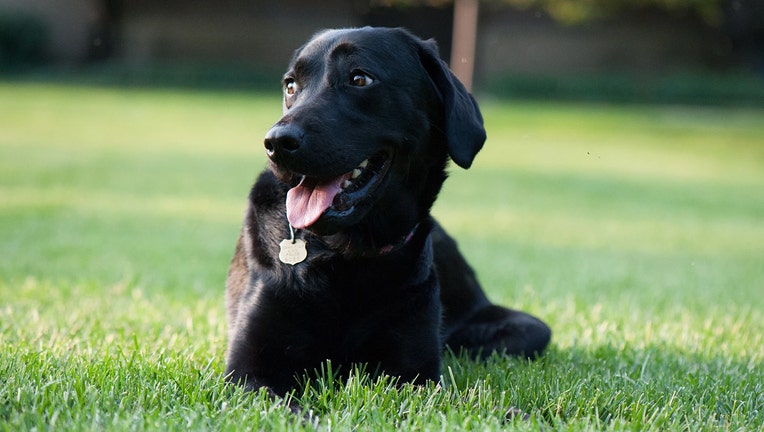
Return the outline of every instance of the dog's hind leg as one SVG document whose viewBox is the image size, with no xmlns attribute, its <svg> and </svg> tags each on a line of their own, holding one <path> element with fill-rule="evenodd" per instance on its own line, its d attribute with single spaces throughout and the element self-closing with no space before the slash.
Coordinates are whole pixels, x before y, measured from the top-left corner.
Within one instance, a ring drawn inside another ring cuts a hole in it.
<svg viewBox="0 0 764 432">
<path fill-rule="evenodd" d="M 526 313 L 490 304 L 479 310 L 460 325 L 452 328 L 446 339 L 446 346 L 456 352 L 463 350 L 467 351 L 471 356 L 484 358 L 495 352 L 532 358 L 542 353 L 551 338 L 551 331 L 547 325 L 540 320 Z"/>
<path fill-rule="evenodd" d="M 447 346 L 455 352 L 463 350 L 474 356 L 486 357 L 494 351 L 507 354 L 531 357 L 542 353 L 551 338 L 551 330 L 544 322 L 526 313 L 491 304 L 478 282 L 472 269 L 458 250 L 456 242 L 435 222 L 432 233 L 434 252 L 434 258 L 440 281 L 440 295 L 443 309 L 444 339 Z"/>
</svg>

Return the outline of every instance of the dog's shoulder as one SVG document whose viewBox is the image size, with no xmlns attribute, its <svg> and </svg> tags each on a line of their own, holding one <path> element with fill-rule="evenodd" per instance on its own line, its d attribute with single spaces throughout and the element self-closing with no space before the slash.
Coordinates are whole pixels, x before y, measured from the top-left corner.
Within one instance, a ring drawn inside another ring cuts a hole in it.
<svg viewBox="0 0 764 432">
<path fill-rule="evenodd" d="M 249 200 L 250 207 L 254 207 L 259 214 L 270 213 L 274 213 L 285 214 L 284 204 L 288 186 L 282 182 L 269 170 L 264 170 L 258 177 L 250 191 Z"/>
<path fill-rule="evenodd" d="M 265 170 L 257 179 L 249 193 L 248 205 L 242 229 L 242 241 L 245 253 L 251 265 L 256 263 L 260 266 L 268 268 L 273 266 L 278 253 L 277 245 L 285 236 L 284 228 L 286 220 L 285 211 L 285 199 L 288 188 L 285 184 L 279 181 L 271 171 Z"/>
</svg>

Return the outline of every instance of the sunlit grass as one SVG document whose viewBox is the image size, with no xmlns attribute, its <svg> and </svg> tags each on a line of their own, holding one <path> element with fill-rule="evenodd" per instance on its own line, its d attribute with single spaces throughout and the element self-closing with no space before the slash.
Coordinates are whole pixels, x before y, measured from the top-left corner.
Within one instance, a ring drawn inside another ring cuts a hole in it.
<svg viewBox="0 0 764 432">
<path fill-rule="evenodd" d="M 0 430 L 148 430 L 313 430 L 498 430 L 503 428 L 569 430 L 756 430 L 764 427 L 764 265 L 764 145 L 764 111 L 753 109 L 633 106 L 484 101 L 483 107 L 490 139 L 470 171 L 454 168 L 434 212 L 459 242 L 493 300 L 540 315 L 554 330 L 553 343 L 546 357 L 531 363 L 496 356 L 483 363 L 448 354 L 440 385 L 396 387 L 388 377 L 373 381 L 360 372 L 341 384 L 324 378 L 294 395 L 312 416 L 301 423 L 263 394 L 248 395 L 222 385 L 225 330 L 223 285 L 251 182 L 265 164 L 261 137 L 281 113 L 277 94 L 124 89 L 3 83 L 0 92 Z M 530 413 L 531 422 L 501 420 L 509 405 Z"/>
</svg>

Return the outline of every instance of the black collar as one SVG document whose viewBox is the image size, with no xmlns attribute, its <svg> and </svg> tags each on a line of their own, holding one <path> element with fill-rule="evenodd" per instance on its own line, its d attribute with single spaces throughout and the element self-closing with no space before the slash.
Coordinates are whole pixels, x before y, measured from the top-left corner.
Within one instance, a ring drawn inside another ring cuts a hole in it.
<svg viewBox="0 0 764 432">
<path fill-rule="evenodd" d="M 420 225 L 418 222 L 408 233 L 408 234 L 400 238 L 398 242 L 384 246 L 378 250 L 378 255 L 386 255 L 391 253 L 396 250 L 400 249 L 411 241 Z"/>
</svg>

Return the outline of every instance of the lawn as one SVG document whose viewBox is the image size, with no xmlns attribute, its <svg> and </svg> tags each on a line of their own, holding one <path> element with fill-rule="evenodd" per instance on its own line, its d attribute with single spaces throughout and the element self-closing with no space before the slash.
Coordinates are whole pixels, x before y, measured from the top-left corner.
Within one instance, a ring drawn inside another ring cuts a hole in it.
<svg viewBox="0 0 764 432">
<path fill-rule="evenodd" d="M 388 378 L 372 380 L 359 371 L 343 382 L 321 379 L 293 396 L 314 415 L 308 422 L 298 421 L 263 393 L 245 394 L 222 383 L 225 343 L 224 281 L 251 181 L 265 165 L 261 138 L 281 112 L 277 94 L 81 87 L 60 85 L 0 83 L 0 430 L 466 430 L 637 430 L 762 430 L 764 423 L 764 110 L 751 109 L 482 101 L 490 140 L 470 171 L 454 168 L 433 212 L 458 240 L 493 300 L 540 315 L 554 330 L 553 342 L 546 356 L 532 363 L 495 356 L 483 363 L 447 354 L 441 385 L 396 387 Z M 502 422 L 504 410 L 511 405 L 526 411 L 532 419 Z"/>
</svg>

